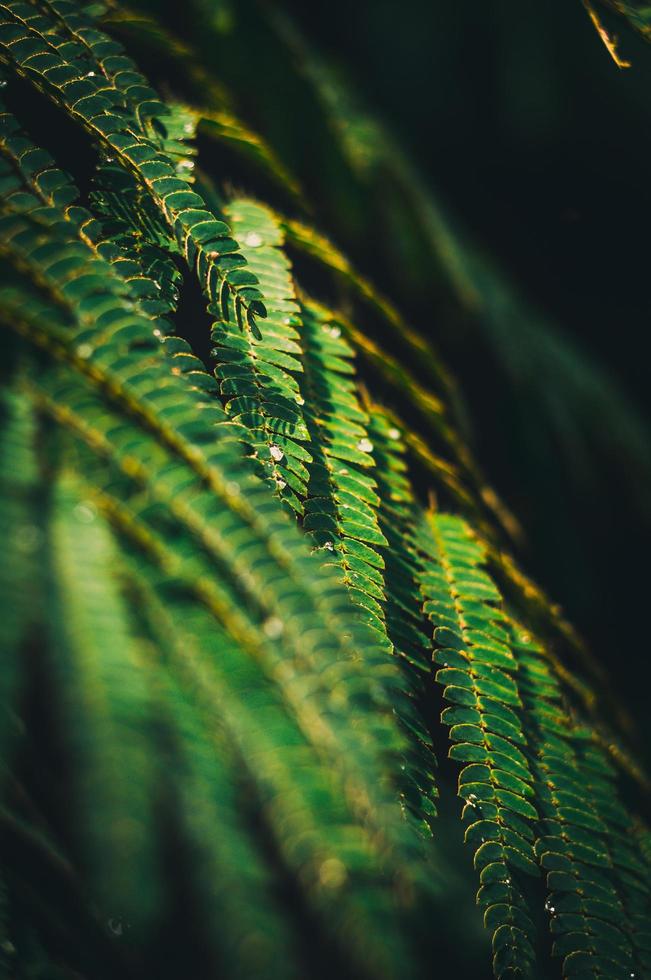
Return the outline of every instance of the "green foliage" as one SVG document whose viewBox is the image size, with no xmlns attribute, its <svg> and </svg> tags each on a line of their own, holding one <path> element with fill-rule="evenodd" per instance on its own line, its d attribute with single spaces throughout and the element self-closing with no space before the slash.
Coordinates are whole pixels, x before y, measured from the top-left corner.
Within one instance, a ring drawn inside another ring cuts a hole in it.
<svg viewBox="0 0 651 980">
<path fill-rule="evenodd" d="M 0 838 L 6 870 L 0 884 L 0 972 L 16 978 L 173 976 L 402 978 L 427 976 L 447 954 L 477 970 L 478 922 L 462 922 L 447 896 L 467 869 L 451 868 L 438 809 L 450 811 L 455 780 L 480 885 L 477 901 L 492 937 L 496 977 L 544 976 L 550 952 L 569 978 L 651 976 L 645 777 L 607 721 L 608 692 L 583 651 L 556 609 L 522 573 L 508 551 L 518 526 L 486 484 L 467 444 L 460 390 L 432 347 L 309 218 L 298 183 L 270 142 L 240 118 L 219 77 L 162 23 L 111 5 L 12 0 L 0 4 L 0 53 L 7 97 L 0 116 L 0 314 L 4 345 L 0 418 L 1 608 L 0 746 L 3 762 Z M 179 92 L 164 100 L 109 31 L 132 24 L 179 72 Z M 381 132 L 358 123 L 344 134 L 353 168 L 366 175 L 397 159 Z M 246 194 L 221 179 L 220 151 L 236 154 Z M 200 14 L 217 37 L 229 22 L 229 7 Z M 59 137 L 58 126 L 75 135 L 72 154 Z M 386 333 L 376 337 L 368 311 L 382 319 Z M 405 359 L 406 351 L 422 360 L 417 378 Z M 446 760 L 440 713 L 452 743 Z M 460 275 L 475 267 L 459 252 Z"/>
</svg>

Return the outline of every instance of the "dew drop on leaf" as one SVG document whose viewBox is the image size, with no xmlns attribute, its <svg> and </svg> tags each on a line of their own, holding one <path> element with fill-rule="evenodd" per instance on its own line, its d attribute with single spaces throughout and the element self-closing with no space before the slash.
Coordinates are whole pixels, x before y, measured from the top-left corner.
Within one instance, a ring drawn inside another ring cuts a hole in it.
<svg viewBox="0 0 651 980">
<path fill-rule="evenodd" d="M 373 451 L 373 445 L 371 441 L 367 438 L 361 438 L 357 444 L 357 449 L 362 452 L 369 453 Z"/>
<path fill-rule="evenodd" d="M 272 444 L 269 448 L 270 455 L 274 461 L 279 462 L 283 459 L 284 455 L 283 451 L 278 445 Z"/>
<path fill-rule="evenodd" d="M 272 639 L 278 638 L 282 633 L 284 629 L 284 625 L 281 619 L 276 616 L 271 616 L 264 621 L 263 628 L 265 635 Z"/>
<path fill-rule="evenodd" d="M 95 511 L 91 504 L 85 503 L 80 503 L 75 507 L 74 512 L 75 516 L 81 523 L 88 524 L 92 523 L 95 518 Z"/>
<path fill-rule="evenodd" d="M 347 875 L 346 869 L 343 863 L 337 858 L 328 858 L 321 866 L 319 870 L 319 879 L 321 884 L 328 888 L 337 888 L 341 886 L 346 879 Z"/>
</svg>

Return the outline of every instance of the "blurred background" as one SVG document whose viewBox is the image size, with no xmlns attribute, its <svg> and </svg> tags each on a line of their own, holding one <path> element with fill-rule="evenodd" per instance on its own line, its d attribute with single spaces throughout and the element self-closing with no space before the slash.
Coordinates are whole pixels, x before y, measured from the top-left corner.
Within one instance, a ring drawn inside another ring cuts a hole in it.
<svg viewBox="0 0 651 980">
<path fill-rule="evenodd" d="M 316 204 L 314 218 L 437 347 L 458 378 L 467 407 L 467 433 L 486 475 L 525 529 L 516 549 L 525 567 L 563 607 L 605 667 L 637 727 L 637 750 L 649 759 L 651 725 L 642 675 L 651 679 L 643 623 L 648 591 L 646 565 L 651 527 L 651 407 L 645 339 L 648 328 L 648 235 L 651 207 L 648 173 L 651 156 L 651 50 L 623 23 L 605 15 L 632 67 L 624 72 L 613 63 L 579 0 L 499 0 L 466 4 L 444 0 L 332 0 L 326 5 L 287 0 L 264 3 L 190 0 L 204 27 L 186 37 L 238 95 L 237 110 L 264 134 Z M 176 4 L 151 4 L 153 10 L 179 29 Z M 232 179 L 239 189 L 248 190 L 238 159 L 232 163 Z M 143 42 L 142 59 L 156 77 L 156 54 Z M 214 161 L 226 177 L 231 165 L 227 155 Z M 170 89 L 183 88 L 184 79 L 169 78 Z"/>
</svg>

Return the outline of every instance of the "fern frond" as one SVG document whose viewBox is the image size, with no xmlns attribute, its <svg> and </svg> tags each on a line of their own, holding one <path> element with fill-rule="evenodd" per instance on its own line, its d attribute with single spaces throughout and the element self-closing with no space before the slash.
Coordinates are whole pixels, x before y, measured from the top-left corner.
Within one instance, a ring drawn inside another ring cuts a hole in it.
<svg viewBox="0 0 651 980">
<path fill-rule="evenodd" d="M 114 89 L 122 94 L 124 102 L 132 114 L 142 135 L 158 143 L 165 131 L 161 119 L 169 114 L 167 108 L 120 44 L 93 26 L 77 4 L 68 0 L 43 0 L 42 6 L 46 16 L 39 16 L 36 21 L 26 15 L 25 20 L 32 27 L 43 32 L 54 48 L 64 48 L 64 56 L 69 57 L 73 48 L 75 52 L 74 60 L 83 60 L 88 71 L 85 77 L 95 77 L 96 73 L 107 80 Z"/>
<path fill-rule="evenodd" d="M 97 255 L 109 261 L 130 286 L 130 292 L 142 312 L 155 317 L 169 313 L 174 309 L 180 274 L 175 264 L 156 246 L 147 246 L 141 238 L 122 235 L 109 239 L 105 229 L 91 212 L 78 204 L 79 193 L 68 175 L 59 169 L 50 154 L 39 148 L 22 132 L 16 119 L 9 112 L 1 112 L 0 117 L 0 151 L 5 205 L 20 211 L 32 211 L 40 205 L 46 208 L 39 215 L 70 222 L 72 232 Z M 25 194 L 33 195 L 34 200 L 30 200 Z"/>
<path fill-rule="evenodd" d="M 388 411 L 372 403 L 369 408 L 369 435 L 373 443 L 377 489 L 379 497 L 378 524 L 388 543 L 379 549 L 385 564 L 386 600 L 384 605 L 387 632 L 407 681 L 407 699 L 397 704 L 398 715 L 410 733 L 411 750 L 409 754 L 407 775 L 412 786 L 405 791 L 406 805 L 420 823 L 427 827 L 436 815 L 436 800 L 438 793 L 435 779 L 436 763 L 431 737 L 425 721 L 431 671 L 431 651 L 423 626 L 419 586 L 422 569 L 420 557 L 411 542 L 411 535 L 419 517 L 419 511 L 408 476 L 402 435 Z"/>
<path fill-rule="evenodd" d="M 256 736 L 257 771 L 241 748 L 241 719 L 233 709 L 233 679 L 237 679 L 250 702 L 255 688 L 257 713 L 264 711 L 264 680 L 244 653 L 210 615 L 182 598 L 180 583 L 174 591 L 167 581 L 143 574 L 142 562 L 125 567 L 125 580 L 137 605 L 137 614 L 152 649 L 149 668 L 169 762 L 175 774 L 172 791 L 178 800 L 178 819 L 189 841 L 188 867 L 200 899 L 202 931 L 213 958 L 212 969 L 226 970 L 230 976 L 298 977 L 295 953 L 297 942 L 274 888 L 273 868 L 255 832 L 254 802 L 242 774 L 251 780 L 269 777 L 269 767 L 262 764 L 261 746 Z M 287 744 L 280 741 L 277 706 L 272 731 L 276 739 L 275 758 L 288 753 Z M 285 718 L 285 727 L 291 731 L 291 722 Z M 269 723 L 271 713 L 268 708 L 264 715 Z M 301 737 L 292 732 L 294 742 Z"/>
<path fill-rule="evenodd" d="M 235 917 L 231 934 L 223 934 L 220 941 L 232 954 L 231 972 L 247 976 L 242 923 L 258 938 L 249 955 L 260 957 L 259 943 L 266 943 L 263 967 L 251 960 L 256 972 L 267 970 L 269 975 L 301 975 L 301 964 L 293 963 L 288 931 L 292 918 L 288 908 L 280 907 L 264 862 L 281 863 L 314 916 L 320 941 L 330 941 L 357 965 L 360 976 L 385 975 L 404 954 L 395 926 L 401 914 L 399 901 L 392 899 L 378 872 L 383 861 L 371 834 L 358 824 L 341 805 L 339 777 L 316 756 L 252 661 L 197 607 L 174 603 L 175 616 L 166 615 L 158 600 L 146 592 L 162 650 L 170 650 L 166 662 L 172 677 L 166 681 L 177 695 L 163 700 L 175 710 L 175 724 L 194 728 L 192 767 L 205 786 L 198 799 L 210 792 L 209 810 L 191 818 L 194 832 L 219 864 L 220 889 L 212 901 L 228 896 L 227 907 Z M 215 841 L 211 826 L 203 822 L 217 807 L 225 841 Z M 217 738 L 224 739 L 218 758 L 230 760 L 231 772 L 215 773 L 214 750 Z M 252 832 L 257 821 L 271 838 L 265 847 L 246 837 L 247 824 Z M 375 892 L 373 919 L 369 918 L 368 901 Z M 371 950 L 366 946 L 370 930 L 376 935 Z M 233 902 L 233 890 L 241 895 L 241 904 Z M 224 875 L 228 875 L 229 889 L 222 891 Z M 159 634 L 162 628 L 168 633 L 166 642 Z"/>
<path fill-rule="evenodd" d="M 325 731 L 332 726 L 336 715 L 343 711 L 342 718 L 350 716 L 340 700 L 344 690 L 350 683 L 350 694 L 356 699 L 362 697 L 361 705 L 365 702 L 361 687 L 353 675 L 363 676 L 356 670 L 352 671 L 352 663 L 341 663 L 339 670 L 333 661 L 327 669 L 327 688 L 333 683 L 336 694 L 330 702 L 326 713 L 312 711 L 311 706 L 321 696 L 314 688 L 313 679 L 310 683 L 311 694 L 306 689 L 306 675 L 300 661 L 295 662 L 292 673 L 287 673 L 288 662 L 287 658 L 291 636 L 288 623 L 281 623 L 284 627 L 282 635 L 278 637 L 278 618 L 267 617 L 261 628 L 252 631 L 250 627 L 245 630 L 235 632 L 245 644 L 248 655 L 253 654 L 251 668 L 259 678 L 263 690 L 269 690 L 269 681 L 279 685 L 291 715 L 296 717 L 304 738 L 314 744 L 320 756 L 329 755 L 328 743 L 335 749 Z M 184 547 L 176 534 L 171 536 L 168 532 L 161 548 L 163 567 L 168 575 L 183 575 L 188 589 L 198 594 L 204 603 L 221 617 L 231 631 L 233 627 L 233 615 L 224 615 L 223 604 L 211 602 L 218 579 L 213 568 L 201 558 L 201 553 L 191 547 Z M 377 799 L 369 810 L 360 795 L 360 786 L 354 787 L 348 762 L 341 771 L 342 757 L 351 760 L 351 751 L 356 753 L 363 749 L 365 738 L 360 742 L 361 733 L 355 732 L 349 745 L 335 750 L 327 764 L 327 772 L 340 771 L 345 782 L 345 794 L 352 793 L 353 809 L 360 814 L 360 804 L 372 826 L 374 841 L 381 824 L 387 830 L 386 819 L 388 815 L 385 804 L 381 803 L 377 794 L 378 786 L 373 787 L 371 795 Z M 105 420 L 113 441 L 109 444 L 105 436 L 103 441 L 87 420 L 95 416 L 86 393 L 83 403 L 79 403 L 76 415 L 80 420 L 79 427 L 84 426 L 88 444 L 96 451 L 103 442 L 114 453 L 115 442 L 119 446 L 120 441 L 115 421 L 100 401 L 98 408 L 101 420 Z M 72 426 L 71 411 L 64 406 L 71 401 L 70 380 L 65 388 L 55 384 L 49 402 L 42 396 L 39 402 L 41 410 L 50 412 L 53 418 L 67 426 Z M 261 734 L 252 717 L 247 716 L 243 728 L 250 741 L 249 753 L 257 759 L 261 746 Z M 150 541 L 152 537 L 152 494 L 151 489 L 143 500 L 144 509 L 131 518 L 139 527 L 149 521 L 149 527 L 146 532 Z M 278 798 L 273 804 L 274 811 L 282 818 L 281 804 L 293 807 L 293 797 L 286 778 L 277 791 Z M 318 832 L 327 834 L 325 840 L 330 840 L 332 836 L 326 825 L 324 830 L 325 817 L 322 794 L 318 795 Z M 332 861 L 341 862 L 345 868 L 352 859 L 348 843 L 342 855 L 334 857 Z M 280 745 L 268 752 L 268 758 L 274 760 L 274 773 L 279 764 L 282 752 Z M 377 735 L 381 739 L 384 753 L 389 748 L 386 730 L 383 735 L 377 725 L 381 719 L 377 718 L 374 725 Z M 125 458 L 125 470 L 133 475 L 138 462 L 133 458 Z M 336 614 L 329 617 L 330 631 L 340 630 Z M 226 675 L 235 678 L 242 675 L 243 664 L 234 670 L 227 669 Z M 398 837 L 393 832 L 389 835 L 396 847 L 404 833 L 397 825 Z M 311 772 L 318 772 L 319 760 L 315 756 L 307 769 Z M 138 439 L 138 460 L 142 463 L 143 440 L 141 435 Z M 296 835 L 285 830 L 288 836 L 286 847 L 292 847 Z M 208 688 L 206 695 L 210 700 L 212 691 L 203 676 L 200 687 Z M 245 699 L 250 696 L 251 684 L 249 680 L 245 685 Z M 370 867 L 378 867 L 377 858 L 369 855 Z M 263 768 L 257 777 L 265 782 L 269 779 Z M 165 553 L 179 552 L 179 558 L 166 559 Z M 305 658 L 307 651 L 303 642 L 301 646 L 301 656 L 306 667 Z M 265 657 L 260 661 L 261 643 L 266 647 Z M 314 628 L 315 616 L 309 615 L 310 630 Z M 366 661 L 370 652 L 368 644 L 364 647 L 364 656 Z M 328 858 L 322 854 L 318 867 Z M 390 917 L 395 917 L 395 909 L 392 903 Z M 378 949 L 378 956 L 384 956 L 386 951 Z M 364 769 L 359 770 L 368 774 L 369 770 L 364 762 Z M 133 442 L 133 434 L 126 432 L 126 436 Z M 268 655 L 275 646 L 275 652 L 270 660 Z M 314 579 L 315 566 L 310 573 L 310 578 Z M 169 492 L 165 510 L 169 511 Z M 363 931 L 364 935 L 371 924 L 367 923 Z M 280 824 L 293 827 L 283 819 Z M 348 623 L 345 628 L 348 632 L 353 624 Z M 322 654 L 324 637 L 320 636 Z M 296 768 L 290 768 L 289 774 L 297 772 Z M 368 873 L 364 871 L 364 880 L 368 881 Z M 341 905 L 341 898 L 337 896 L 337 906 Z M 262 674 L 258 673 L 257 663 L 262 669 Z M 226 588 L 230 582 L 230 575 L 226 582 Z M 226 701 L 231 706 L 232 697 Z M 331 887 L 327 882 L 322 887 Z M 396 742 L 394 751 L 399 748 Z M 176 497 L 179 491 L 175 487 Z M 321 579 L 321 588 L 325 583 Z M 376 669 L 376 681 L 379 676 Z M 390 880 L 395 880 L 391 874 Z M 160 467 L 164 474 L 164 467 Z M 300 782 L 304 781 L 303 775 Z"/>
<path fill-rule="evenodd" d="M 651 892 L 647 867 L 635 836 L 633 823 L 630 815 L 620 798 L 617 787 L 616 774 L 610 761 L 601 747 L 594 743 L 591 730 L 577 725 L 574 736 L 579 738 L 577 754 L 583 777 L 583 786 L 588 789 L 597 816 L 602 822 L 605 829 L 605 841 L 609 857 L 613 868 L 614 890 L 625 915 L 626 931 L 630 936 L 633 950 L 633 972 L 644 977 L 651 968 Z"/>
<path fill-rule="evenodd" d="M 246 258 L 267 296 L 267 316 L 261 329 L 242 331 L 232 325 L 229 315 L 212 326 L 216 370 L 228 415 L 242 432 L 242 439 L 249 446 L 278 495 L 300 514 L 307 476 L 306 466 L 311 460 L 310 452 L 304 444 L 310 440 L 302 410 L 303 401 L 296 376 L 301 370 L 299 332 L 301 320 L 288 261 L 282 251 L 283 235 L 271 212 L 263 206 L 244 199 L 235 199 L 224 209 L 242 244 Z"/>
<path fill-rule="evenodd" d="M 170 548 L 170 533 L 158 541 L 158 557 L 168 577 L 178 578 L 227 624 L 231 633 L 239 635 L 246 648 L 247 656 L 234 645 L 232 658 L 225 658 L 226 650 L 219 640 L 219 631 L 207 624 L 201 629 L 195 624 L 201 622 L 195 609 L 179 610 L 182 638 L 178 652 L 194 678 L 194 688 L 204 701 L 208 712 L 218 708 L 221 719 L 229 719 L 231 736 L 235 736 L 238 744 L 243 740 L 241 770 L 253 759 L 257 762 L 250 775 L 269 797 L 265 809 L 273 820 L 276 835 L 302 888 L 309 888 L 305 899 L 323 909 L 327 929 L 341 930 L 340 940 L 348 955 L 356 957 L 351 929 L 360 931 L 360 943 L 374 925 L 364 921 L 363 905 L 356 913 L 346 911 L 336 885 L 331 883 L 330 869 L 352 877 L 346 888 L 352 902 L 356 903 L 355 875 L 360 874 L 360 886 L 366 896 L 371 877 L 379 873 L 380 859 L 374 847 L 361 836 L 359 854 L 354 847 L 362 829 L 340 832 L 330 824 L 329 812 L 339 820 L 341 791 L 347 796 L 348 790 L 340 785 L 329 810 L 326 805 L 327 791 L 319 782 L 331 783 L 336 768 L 332 757 L 323 771 L 323 722 L 326 717 L 332 722 L 332 713 L 347 681 L 348 670 L 343 667 L 337 683 L 334 665 L 328 667 L 328 684 L 335 684 L 336 695 L 325 716 L 310 715 L 309 703 L 314 697 L 314 691 L 306 701 L 305 677 L 297 663 L 295 676 L 287 675 L 287 636 L 280 638 L 273 661 L 260 659 L 260 639 L 251 640 L 251 631 L 233 631 L 233 616 L 223 616 L 223 605 L 215 601 L 215 576 L 191 547 L 183 549 L 180 559 L 170 556 L 170 551 L 178 551 L 178 544 Z M 290 721 L 280 722 L 273 692 L 275 685 L 291 715 L 296 717 L 299 727 L 295 735 L 289 735 Z M 391 940 L 393 926 L 386 925 L 390 931 L 378 936 L 376 968 L 382 970 L 378 964 L 388 953 L 385 943 Z M 144 511 L 151 508 L 151 494 L 143 500 L 144 510 L 131 514 L 128 520 L 141 526 L 152 519 Z M 305 791 L 307 773 L 311 773 L 312 802 L 297 803 L 297 794 Z M 298 738 L 303 747 L 300 760 L 288 757 L 288 747 Z M 220 694 L 208 670 L 213 670 L 218 666 L 226 690 Z M 123 510 L 112 505 L 106 510 L 124 531 Z M 274 646 L 275 624 L 267 621 L 266 648 Z M 376 810 L 371 819 L 373 841 L 377 841 L 377 818 L 384 819 Z M 390 904 L 387 914 L 394 920 L 397 910 L 391 897 L 386 895 Z M 214 642 L 217 653 L 210 668 L 207 654 Z M 61 392 L 57 392 L 57 399 L 48 406 L 52 412 L 62 401 Z M 306 838 L 308 806 L 314 822 Z M 200 663 L 196 664 L 200 647 L 193 647 L 198 636 L 202 637 Z M 330 890 L 338 912 L 335 916 L 328 901 Z M 356 810 L 360 802 L 358 786 L 352 797 Z M 155 535 L 150 526 L 146 532 L 148 545 Z M 297 853 L 293 842 L 299 838 L 304 842 Z M 341 778 L 349 783 L 351 773 L 341 772 Z M 192 668 L 191 652 L 194 648 L 195 664 Z M 386 880 L 382 872 L 378 887 Z M 273 741 L 265 750 L 265 739 Z M 404 868 L 395 872 L 400 876 L 404 874 Z M 362 693 L 356 686 L 355 698 Z M 285 756 L 288 768 L 282 768 Z M 329 775 L 320 778 L 321 770 Z M 388 880 L 394 881 L 393 871 Z"/>
<path fill-rule="evenodd" d="M 351 597 L 364 611 L 365 619 L 385 641 L 383 560 L 378 549 L 387 543 L 378 526 L 376 484 L 371 472 L 373 465 L 373 446 L 368 436 L 368 418 L 358 399 L 354 380 L 353 351 L 343 337 L 341 328 L 327 309 L 306 301 L 303 305 L 302 341 L 305 352 L 302 394 L 305 402 L 305 415 L 310 432 L 313 460 L 308 467 L 309 478 L 303 525 L 317 548 L 331 553 L 332 562 L 341 569 Z"/>
<path fill-rule="evenodd" d="M 486 924 L 508 922 L 512 941 L 516 919 L 511 909 L 521 903 L 521 892 L 514 903 L 511 880 L 506 892 L 503 881 L 518 870 L 532 872 L 533 842 L 542 866 L 548 873 L 549 898 L 546 906 L 552 916 L 553 952 L 564 957 L 566 976 L 585 970 L 613 978 L 636 969 L 627 923 L 631 920 L 618 893 L 616 865 L 611 854 L 613 832 L 585 796 L 585 774 L 581 759 L 572 747 L 572 723 L 563 708 L 561 687 L 540 647 L 520 628 L 512 628 L 497 605 L 501 596 L 480 567 L 487 558 L 461 521 L 432 514 L 419 537 L 420 548 L 428 542 L 427 554 L 436 558 L 435 568 L 426 570 L 423 579 L 427 610 L 435 625 L 436 661 L 445 665 L 436 675 L 450 704 L 442 718 L 451 726 L 452 756 L 470 763 L 460 776 L 460 793 L 467 801 L 465 815 L 480 818 L 467 829 L 467 840 L 485 840 L 476 853 L 493 850 L 508 869 L 483 882 L 478 899 L 486 907 Z M 483 858 L 478 862 L 484 876 L 487 866 Z M 506 962 L 519 965 L 511 951 Z M 507 965 L 496 957 L 496 971 Z M 609 801 L 614 799 L 613 786 L 609 787 Z M 495 881 L 500 883 L 498 901 L 496 895 Z M 526 970 L 526 954 L 519 967 Z M 508 675 L 517 675 L 517 685 Z"/>
<path fill-rule="evenodd" d="M 564 975 L 571 975 L 579 969 L 578 964 L 590 957 L 585 969 L 598 975 L 615 977 L 634 970 L 627 920 L 611 878 L 615 870 L 609 850 L 611 837 L 585 790 L 585 776 L 572 734 L 573 723 L 566 710 L 561 685 L 540 643 L 519 625 L 512 623 L 509 627 L 511 645 L 518 661 L 520 689 L 523 701 L 524 730 L 530 743 L 537 748 L 530 756 L 540 820 L 535 847 L 542 868 L 546 871 L 549 895 L 545 906 L 550 916 L 554 954 L 564 958 Z"/>
<path fill-rule="evenodd" d="M 123 93 L 108 79 L 102 80 L 84 70 L 86 53 L 81 41 L 71 41 L 65 47 L 65 58 L 41 30 L 34 27 L 22 15 L 25 5 L 15 2 L 0 5 L 0 59 L 69 113 L 70 117 L 89 133 L 105 156 L 115 159 L 141 186 L 172 233 L 187 263 L 194 268 L 210 301 L 225 305 L 227 295 L 232 295 L 237 316 L 264 315 L 264 307 L 255 276 L 241 268 L 246 263 L 229 233 L 229 227 L 206 209 L 203 199 L 178 177 L 173 160 L 163 150 L 141 136 L 127 114 L 115 112 L 125 103 Z"/>
<path fill-rule="evenodd" d="M 417 541 L 425 562 L 420 584 L 425 600 L 424 609 L 434 624 L 436 679 L 444 687 L 443 698 L 448 704 L 441 718 L 450 728 L 450 757 L 464 764 L 459 777 L 459 795 L 466 801 L 465 816 L 471 820 L 465 839 L 475 847 L 474 864 L 480 875 L 481 886 L 477 900 L 485 910 L 485 922 L 493 930 L 494 970 L 497 977 L 529 975 L 534 958 L 534 928 L 520 882 L 521 875 L 536 876 L 538 872 L 533 846 L 533 828 L 538 816 L 534 803 L 533 779 L 518 714 L 522 704 L 515 675 L 518 667 L 510 649 L 498 592 L 482 567 L 486 554 L 463 521 L 452 516 L 428 513 L 418 528 Z"/>
<path fill-rule="evenodd" d="M 53 491 L 51 533 L 48 542 L 50 573 L 47 604 L 47 622 L 52 655 L 51 667 L 63 741 L 69 754 L 77 782 L 73 789 L 82 848 L 80 859 L 87 870 L 96 895 L 111 916 L 119 910 L 140 931 L 149 929 L 157 911 L 157 873 L 150 831 L 153 802 L 153 761 L 148 735 L 153 722 L 153 706 L 145 683 L 140 655 L 129 634 L 126 608 L 114 575 L 115 555 L 111 536 L 75 478 L 63 472 Z M 130 885 L 133 878 L 141 883 L 136 898 Z"/>
</svg>

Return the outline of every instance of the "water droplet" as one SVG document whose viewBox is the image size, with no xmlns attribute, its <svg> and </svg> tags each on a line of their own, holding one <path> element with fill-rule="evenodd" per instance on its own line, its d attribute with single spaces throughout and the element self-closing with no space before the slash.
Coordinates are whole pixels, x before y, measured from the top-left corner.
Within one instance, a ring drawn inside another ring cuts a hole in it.
<svg viewBox="0 0 651 980">
<path fill-rule="evenodd" d="M 283 480 L 279 478 L 277 479 L 276 480 L 276 485 L 278 489 L 279 490 L 280 490 L 284 489 L 287 485 L 286 481 Z"/>
<path fill-rule="evenodd" d="M 303 405 L 305 404 L 305 400 L 300 394 L 295 396 L 295 402 L 299 405 Z"/>
<path fill-rule="evenodd" d="M 321 884 L 325 887 L 334 889 L 340 887 L 346 879 L 347 875 L 346 869 L 343 863 L 337 858 L 329 858 L 320 866 L 319 873 L 319 879 Z"/>
<path fill-rule="evenodd" d="M 552 903 L 552 901 L 549 897 L 545 902 L 544 906 L 546 910 L 552 914 L 554 914 L 556 910 Z"/>
<path fill-rule="evenodd" d="M 252 231 L 254 232 L 249 232 L 245 235 L 244 235 L 242 240 L 243 244 L 249 247 L 254 248 L 260 247 L 263 243 L 262 237 L 259 233 Z"/>
<path fill-rule="evenodd" d="M 357 444 L 357 449 L 362 452 L 369 453 L 373 451 L 373 445 L 371 441 L 367 438 L 361 438 Z"/>
<path fill-rule="evenodd" d="M 193 123 L 189 122 L 184 124 L 183 129 L 185 133 L 192 134 L 194 129 Z"/>
<path fill-rule="evenodd" d="M 279 462 L 283 459 L 284 453 L 282 449 L 278 446 L 274 444 L 270 444 L 269 450 L 271 457 L 274 461 Z"/>
<path fill-rule="evenodd" d="M 8 84 L 7 80 L 0 80 L 0 89 L 2 89 L 6 88 Z"/>
<path fill-rule="evenodd" d="M 86 343 L 81 343 L 83 344 L 78 345 L 76 349 L 77 356 L 83 359 L 87 359 L 91 357 L 93 353 L 93 349 L 91 345 Z"/>
<path fill-rule="evenodd" d="M 77 520 L 85 524 L 90 524 L 95 518 L 95 509 L 88 503 L 79 503 L 74 509 L 74 514 Z"/>
<path fill-rule="evenodd" d="M 177 165 L 177 170 L 192 170 L 195 165 L 193 160 L 182 159 Z"/>
<path fill-rule="evenodd" d="M 286 325 L 290 325 L 291 323 L 291 319 L 288 315 L 288 317 L 283 318 L 283 324 Z"/>
<path fill-rule="evenodd" d="M 162 335 L 162 331 L 160 329 L 156 328 L 153 332 L 154 336 L 159 337 L 159 339 Z"/>
<path fill-rule="evenodd" d="M 264 622 L 263 627 L 264 632 L 269 638 L 274 639 L 278 638 L 283 633 L 284 625 L 281 619 L 276 616 L 271 616 Z"/>
<path fill-rule="evenodd" d="M 93 71 L 89 71 L 86 76 L 87 77 L 95 77 L 95 74 L 97 74 Z"/>
<path fill-rule="evenodd" d="M 396 439 L 400 438 L 401 433 L 399 429 L 394 427 L 393 427 L 389 429 L 388 434 L 390 438 L 395 440 Z"/>
<path fill-rule="evenodd" d="M 347 470 L 349 469 L 343 468 L 339 471 L 340 473 L 340 475 L 348 475 L 349 471 Z"/>
<path fill-rule="evenodd" d="M 323 546 L 323 548 L 330 551 L 334 551 L 334 546 L 333 542 L 329 541 L 327 541 Z"/>
<path fill-rule="evenodd" d="M 330 328 L 330 336 L 334 338 L 339 338 L 341 335 L 341 328 L 335 325 Z"/>
<path fill-rule="evenodd" d="M 522 643 L 529 643 L 531 639 L 530 635 L 527 633 L 522 633 L 520 637 Z"/>
<path fill-rule="evenodd" d="M 110 918 L 107 923 L 109 930 L 115 935 L 120 937 L 123 933 L 123 926 L 122 922 L 118 919 L 114 918 Z"/>
</svg>

